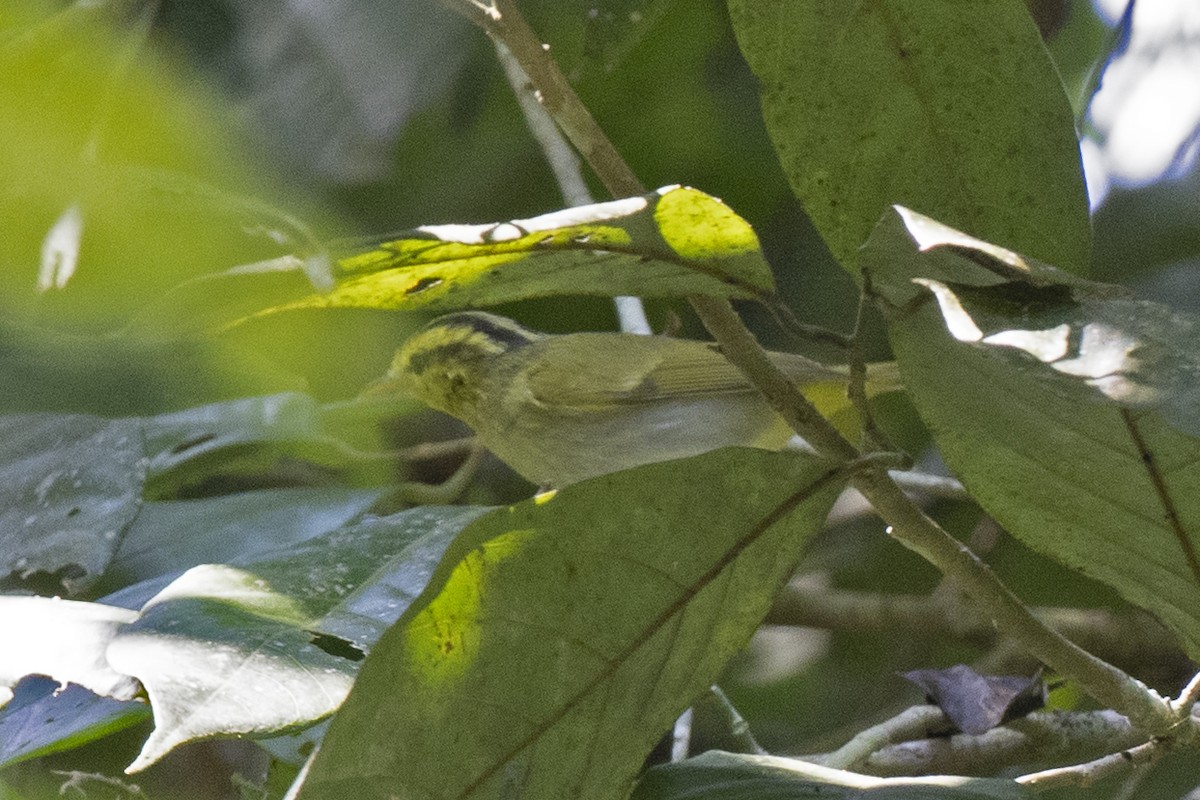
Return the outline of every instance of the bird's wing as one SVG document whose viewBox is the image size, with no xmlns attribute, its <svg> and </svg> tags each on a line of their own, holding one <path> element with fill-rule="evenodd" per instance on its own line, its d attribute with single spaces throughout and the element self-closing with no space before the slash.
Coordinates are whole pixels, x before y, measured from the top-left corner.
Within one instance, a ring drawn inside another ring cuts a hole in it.
<svg viewBox="0 0 1200 800">
<path fill-rule="evenodd" d="M 551 407 L 585 409 L 648 404 L 677 399 L 754 391 L 746 377 L 711 344 L 698 341 L 623 334 L 583 333 L 554 337 L 535 344 L 535 348 L 544 349 L 526 374 L 526 385 L 535 401 Z M 771 358 L 789 377 L 801 384 L 815 380 L 845 380 L 839 372 L 797 355 L 772 353 Z"/>
</svg>

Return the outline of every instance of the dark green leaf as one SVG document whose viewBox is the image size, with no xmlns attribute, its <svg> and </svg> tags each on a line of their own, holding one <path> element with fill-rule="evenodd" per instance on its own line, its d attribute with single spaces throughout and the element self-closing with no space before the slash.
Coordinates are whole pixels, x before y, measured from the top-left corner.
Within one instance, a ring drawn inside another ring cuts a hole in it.
<svg viewBox="0 0 1200 800">
<path fill-rule="evenodd" d="M 141 427 L 137 420 L 107 420 L 85 415 L 29 414 L 0 417 L 0 578 L 11 573 L 23 578 L 40 572 L 52 575 L 71 593 L 84 589 L 102 572 L 139 509 L 145 465 Z"/>
<path fill-rule="evenodd" d="M 900 207 L 886 215 L 863 252 L 863 267 L 871 270 L 877 292 L 892 307 L 888 331 L 911 398 L 936 439 L 945 460 L 987 512 L 1024 543 L 1115 588 L 1129 600 L 1153 612 L 1180 637 L 1192 658 L 1200 652 L 1200 448 L 1197 398 L 1200 394 L 1200 323 L 1193 317 L 1129 298 L 1125 289 L 1086 282 L 1017 254 L 974 239 Z"/>
<path fill-rule="evenodd" d="M 348 690 L 364 653 L 420 592 L 451 536 L 486 509 L 429 507 L 370 520 L 314 538 L 296 546 L 229 565 L 204 565 L 191 569 L 152 598 L 137 621 L 118 630 L 105 655 L 114 669 L 139 679 L 150 696 L 156 727 L 130 771 L 145 768 L 183 742 L 223 735 L 269 734 L 314 723 L 337 708 Z"/>
<path fill-rule="evenodd" d="M 898 202 L 989 239 L 1079 272 L 1087 264 L 1090 233 L 1087 201 L 1072 113 L 1060 80 L 1023 3 L 1013 0 L 947 4 L 936 0 L 893 0 L 853 4 L 838 0 L 728 0 L 740 46 L 762 84 L 762 103 L 767 126 L 791 185 L 833 253 L 848 270 L 857 266 L 857 252 L 885 208 Z"/>
<path fill-rule="evenodd" d="M 325 738 L 301 798 L 468 797 L 623 798 L 647 751 L 680 711 L 710 683 L 763 619 L 773 594 L 793 570 L 803 542 L 819 528 L 844 479 L 815 458 L 728 448 L 691 459 L 642 467 L 575 484 L 546 499 L 536 499 L 490 514 L 464 531 L 443 560 L 426 593 L 379 644 Z"/>
<path fill-rule="evenodd" d="M 635 47 L 664 14 L 675 0 L 595 0 L 587 4 L 584 27 L 584 55 L 605 73 L 612 72 L 631 49 Z"/>
<path fill-rule="evenodd" d="M 138 582 L 184 570 L 202 563 L 229 563 L 262 552 L 285 548 L 339 527 L 366 511 L 384 493 L 382 489 L 327 488 L 264 490 L 203 499 L 145 503 L 101 580 L 92 588 L 98 593 L 107 593 Z"/>
<path fill-rule="evenodd" d="M 80 686 L 72 684 L 62 689 L 57 681 L 40 678 L 28 678 L 17 685 L 15 698 L 0 710 L 0 769 L 25 760 L 76 747 L 101 738 L 145 719 L 150 715 L 150 707 L 143 702 L 117 700 L 97 696 Z"/>
</svg>

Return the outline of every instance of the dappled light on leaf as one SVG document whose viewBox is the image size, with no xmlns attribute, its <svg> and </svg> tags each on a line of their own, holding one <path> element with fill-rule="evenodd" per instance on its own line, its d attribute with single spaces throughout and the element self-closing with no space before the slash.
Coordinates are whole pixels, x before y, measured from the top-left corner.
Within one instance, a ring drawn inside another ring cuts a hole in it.
<svg viewBox="0 0 1200 800">
<path fill-rule="evenodd" d="M 623 471 L 560 489 L 552 499 L 532 500 L 488 515 L 463 532 L 450 549 L 426 593 L 367 659 L 354 691 L 332 725 L 300 797 L 341 798 L 352 787 L 360 796 L 485 797 L 512 788 L 530 796 L 623 797 L 647 750 L 686 704 L 707 686 L 762 619 L 774 590 L 790 575 L 802 544 L 818 528 L 844 479 L 812 457 L 729 448 L 695 458 Z M 603 741 L 603 748 L 579 744 Z"/>
<path fill-rule="evenodd" d="M 1114 587 L 1129 600 L 1153 612 L 1178 635 L 1193 658 L 1200 650 L 1200 461 L 1200 325 L 1194 317 L 1129 297 L 1128 289 L 1083 281 L 1032 259 L 971 245 L 969 238 L 905 209 L 887 213 L 864 250 L 862 262 L 889 317 L 889 331 L 908 391 L 946 461 L 987 512 L 1024 543 Z"/>
<path fill-rule="evenodd" d="M 453 224 L 424 226 L 386 242 L 354 249 L 337 260 L 332 290 L 314 293 L 279 263 L 264 264 L 261 272 L 248 266 L 178 289 L 176 296 L 222 289 L 225 283 L 276 284 L 277 301 L 259 314 L 310 308 L 443 309 L 493 305 L 525 299 L 565 294 L 664 296 L 698 294 L 742 298 L 767 298 L 774 290 L 773 278 L 751 227 L 717 199 L 691 188 L 671 186 L 646 195 L 552 212 L 538 217 L 481 225 Z"/>
</svg>

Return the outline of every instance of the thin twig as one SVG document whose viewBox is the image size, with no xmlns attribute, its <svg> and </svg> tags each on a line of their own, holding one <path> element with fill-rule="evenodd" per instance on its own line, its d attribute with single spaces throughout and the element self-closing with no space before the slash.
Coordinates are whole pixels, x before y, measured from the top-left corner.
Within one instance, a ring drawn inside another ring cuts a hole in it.
<svg viewBox="0 0 1200 800">
<path fill-rule="evenodd" d="M 505 44 L 498 40 L 493 40 L 499 60 L 521 109 L 531 134 L 542 150 L 558 184 L 565 203 L 570 206 L 588 205 L 595 202 L 586 184 L 578 157 L 551 117 L 541 105 L 539 93 L 535 90 L 527 75 Z M 650 335 L 652 331 L 641 298 L 628 296 L 614 297 L 614 304 L 622 332 Z"/>
<path fill-rule="evenodd" d="M 741 752 L 759 755 L 764 755 L 768 752 L 760 745 L 754 736 L 747 721 L 732 703 L 720 687 L 714 684 L 710 688 L 709 705 L 714 706 L 723 714 L 729 726 L 729 732 L 741 748 Z"/>
<path fill-rule="evenodd" d="M 947 719 L 942 709 L 932 705 L 922 705 L 911 707 L 884 722 L 861 731 L 839 749 L 828 754 L 804 759 L 820 765 L 838 769 L 851 770 L 858 768 L 873 754 L 890 745 L 927 737 L 930 730 L 945 726 Z"/>
<path fill-rule="evenodd" d="M 404 500 L 414 505 L 430 505 L 449 504 L 461 497 L 473 480 L 488 451 L 474 439 L 468 456 L 449 478 L 437 485 L 415 482 L 406 482 L 399 485 L 397 491 Z"/>
<path fill-rule="evenodd" d="M 1193 714 L 1193 708 L 1200 699 L 1200 673 L 1196 673 L 1186 685 L 1178 697 L 1172 704 L 1180 714 Z"/>
<path fill-rule="evenodd" d="M 1136 767 L 1147 766 L 1158 760 L 1172 743 L 1164 739 L 1154 739 L 1136 746 L 1113 753 L 1085 763 L 1027 774 L 1016 778 L 1016 782 L 1035 790 L 1042 791 L 1064 787 L 1087 787 L 1103 778 Z"/>
</svg>

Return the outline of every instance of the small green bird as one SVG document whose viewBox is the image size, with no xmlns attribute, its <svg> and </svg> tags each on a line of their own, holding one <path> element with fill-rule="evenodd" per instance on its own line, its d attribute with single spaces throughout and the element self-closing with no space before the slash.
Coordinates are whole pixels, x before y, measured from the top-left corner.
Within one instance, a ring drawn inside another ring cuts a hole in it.
<svg viewBox="0 0 1200 800">
<path fill-rule="evenodd" d="M 591 477 L 649 463 L 694 455 L 725 446 L 747 446 L 777 450 L 785 445 L 793 433 L 737 368 L 724 357 L 714 343 L 612 332 L 553 335 L 532 331 L 505 317 L 469 310 L 439 317 L 408 339 L 397 351 L 387 376 L 367 389 L 369 395 L 401 391 L 465 422 L 497 457 L 537 485 L 559 487 Z M 771 359 L 824 414 L 846 410 L 847 369 L 827 366 L 795 354 L 770 353 Z M 868 365 L 867 393 L 876 394 L 901 388 L 894 362 Z"/>
</svg>

